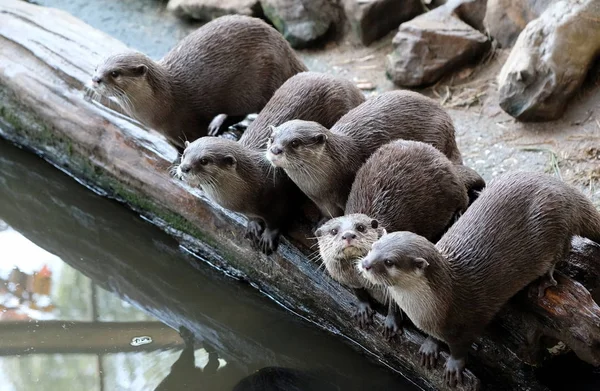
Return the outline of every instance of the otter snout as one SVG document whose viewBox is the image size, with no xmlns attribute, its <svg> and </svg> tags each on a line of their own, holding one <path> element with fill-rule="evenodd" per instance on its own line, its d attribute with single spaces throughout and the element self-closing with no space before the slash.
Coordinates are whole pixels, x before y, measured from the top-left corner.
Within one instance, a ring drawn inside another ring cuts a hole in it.
<svg viewBox="0 0 600 391">
<path fill-rule="evenodd" d="M 356 239 L 357 235 L 353 232 L 351 231 L 347 231 L 342 235 L 342 239 L 348 242 L 350 242 L 355 239 Z"/>
<path fill-rule="evenodd" d="M 368 271 L 372 268 L 373 264 L 368 258 L 366 258 L 361 261 L 361 265 L 364 270 Z"/>
<path fill-rule="evenodd" d="M 179 170 L 183 173 L 186 174 L 190 172 L 191 169 L 191 165 L 187 164 L 182 164 L 179 166 Z"/>
<path fill-rule="evenodd" d="M 272 146 L 270 149 L 271 154 L 275 155 L 275 156 L 279 155 L 283 153 L 283 149 L 281 147 L 277 146 Z"/>
<path fill-rule="evenodd" d="M 92 78 L 92 82 L 94 86 L 97 86 L 102 83 L 102 78 L 100 76 L 94 75 Z"/>
</svg>

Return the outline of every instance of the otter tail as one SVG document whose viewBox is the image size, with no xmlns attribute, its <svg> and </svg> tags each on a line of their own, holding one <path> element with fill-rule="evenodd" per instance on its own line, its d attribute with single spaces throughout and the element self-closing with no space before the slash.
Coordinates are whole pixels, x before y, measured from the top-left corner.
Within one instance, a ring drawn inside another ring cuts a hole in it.
<svg viewBox="0 0 600 391">
<path fill-rule="evenodd" d="M 579 230 L 578 235 L 586 238 L 600 244 L 600 213 L 588 198 L 581 194 L 577 194 L 582 198 L 578 201 L 579 205 Z"/>
<path fill-rule="evenodd" d="M 486 184 L 483 178 L 474 170 L 467 166 L 458 164 L 454 166 L 460 178 L 467 189 L 469 200 L 469 206 L 478 198 L 480 192 L 485 188 Z"/>
</svg>

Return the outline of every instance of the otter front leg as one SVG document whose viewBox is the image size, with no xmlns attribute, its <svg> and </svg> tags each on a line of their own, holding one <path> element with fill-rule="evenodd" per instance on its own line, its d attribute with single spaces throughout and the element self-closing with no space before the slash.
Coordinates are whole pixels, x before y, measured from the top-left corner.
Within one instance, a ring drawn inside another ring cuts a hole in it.
<svg viewBox="0 0 600 391">
<path fill-rule="evenodd" d="M 434 337 L 429 336 L 423 343 L 419 349 L 420 359 L 420 364 L 429 370 L 436 367 L 440 352 L 441 348 L 440 342 L 433 338 Z"/>
<path fill-rule="evenodd" d="M 451 354 L 446 363 L 444 375 L 445 383 L 450 387 L 456 387 L 457 384 L 463 384 L 463 374 L 466 364 L 466 359 L 468 348 L 470 344 L 449 344 L 450 352 Z"/>
<path fill-rule="evenodd" d="M 383 334 L 386 339 L 390 340 L 397 334 L 402 334 L 403 330 L 402 328 L 403 320 L 403 316 L 402 311 L 399 307 L 394 301 L 390 299 L 388 305 L 388 310 L 386 318 L 384 323 Z"/>
<path fill-rule="evenodd" d="M 550 287 L 555 286 L 557 285 L 557 281 L 555 279 L 553 275 L 554 273 L 555 265 L 552 265 L 552 266 L 548 272 L 543 276 L 541 278 L 538 289 L 538 297 L 540 298 L 544 297 L 546 290 Z"/>
<path fill-rule="evenodd" d="M 244 120 L 245 116 L 229 116 L 225 114 L 219 114 L 213 118 L 208 127 L 208 136 L 217 136 L 220 134 L 230 126 L 238 123 Z"/>
<path fill-rule="evenodd" d="M 356 313 L 355 316 L 356 319 L 360 328 L 365 328 L 373 322 L 373 316 L 375 312 L 372 305 L 373 299 L 367 290 L 363 288 L 355 288 L 354 292 L 358 300 Z"/>
</svg>

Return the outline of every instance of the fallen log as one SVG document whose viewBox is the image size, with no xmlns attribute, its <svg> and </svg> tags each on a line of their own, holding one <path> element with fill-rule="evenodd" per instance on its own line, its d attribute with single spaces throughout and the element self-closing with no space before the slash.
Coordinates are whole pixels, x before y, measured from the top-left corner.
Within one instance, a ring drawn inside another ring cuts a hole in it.
<svg viewBox="0 0 600 391">
<path fill-rule="evenodd" d="M 286 238 L 275 255 L 266 257 L 256 252 L 244 238 L 244 222 L 241 217 L 216 206 L 201 193 L 170 177 L 167 169 L 177 154 L 160 135 L 101 105 L 84 99 L 83 89 L 97 62 L 105 55 L 125 48 L 123 44 L 63 12 L 31 5 L 18 0 L 8 0 L 0 4 L 0 135 L 18 144 L 32 149 L 98 191 L 123 202 L 179 237 L 182 242 L 216 266 L 247 280 L 288 308 L 334 334 L 341 335 L 386 365 L 401 372 L 424 389 L 448 389 L 443 383 L 443 366 L 428 372 L 418 365 L 418 349 L 424 335 L 411 329 L 391 343 L 384 340 L 375 329 L 358 330 L 352 320 L 354 297 L 318 269 L 318 263 L 307 260 L 311 251 L 306 241 L 306 231 L 296 231 Z M 565 268 L 564 286 L 550 290 L 552 301 L 546 302 L 520 295 L 509 304 L 472 353 L 469 366 L 477 376 L 467 371 L 467 384 L 458 389 L 475 390 L 483 383 L 486 389 L 513 389 L 544 390 L 527 364 L 540 365 L 544 359 L 571 349 L 583 359 L 595 365 L 600 338 L 600 328 L 591 328 L 600 311 L 588 292 L 598 289 L 598 251 L 589 243 L 582 248 L 574 247 L 576 261 Z M 570 308 L 570 316 L 557 316 L 556 309 Z M 559 341 L 565 345 L 565 349 L 555 349 Z M 586 290 L 571 277 L 585 283 Z M 379 317 L 375 324 L 380 328 L 382 323 Z"/>
</svg>

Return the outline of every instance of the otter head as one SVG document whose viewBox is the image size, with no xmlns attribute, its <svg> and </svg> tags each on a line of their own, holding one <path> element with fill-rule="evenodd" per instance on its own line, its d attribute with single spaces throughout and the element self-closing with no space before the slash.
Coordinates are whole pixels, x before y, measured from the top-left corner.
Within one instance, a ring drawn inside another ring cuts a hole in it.
<svg viewBox="0 0 600 391">
<path fill-rule="evenodd" d="M 272 133 L 267 145 L 266 157 L 274 167 L 289 168 L 293 168 L 307 162 L 318 160 L 323 153 L 327 139 L 330 131 L 316 122 L 299 120 L 291 120 L 277 127 L 271 127 Z"/>
<path fill-rule="evenodd" d="M 119 103 L 130 115 L 135 116 L 137 111 L 135 107 L 147 104 L 149 99 L 153 99 L 154 95 L 154 90 L 152 86 L 151 75 L 156 73 L 158 65 L 144 54 L 132 52 L 113 55 L 107 58 L 96 68 L 91 80 L 91 87 L 93 91 L 105 97 L 116 99 Z"/>
<path fill-rule="evenodd" d="M 235 141 L 222 138 L 208 137 L 202 137 L 191 143 L 185 141 L 185 149 L 181 158 L 181 163 L 176 169 L 176 176 L 193 186 L 200 186 L 206 191 L 214 190 L 220 183 L 237 175 L 236 169 L 237 161 L 236 157 L 237 145 Z"/>
<path fill-rule="evenodd" d="M 436 258 L 437 250 L 433 244 L 423 237 L 410 232 L 403 231 L 386 234 L 374 243 L 369 252 L 357 265 L 359 273 L 369 281 L 377 285 L 390 286 L 409 288 L 423 283 L 426 270 L 430 265 L 431 260 Z"/>
<path fill-rule="evenodd" d="M 351 214 L 331 219 L 325 223 L 315 231 L 318 241 L 320 254 L 326 267 L 331 274 L 335 274 L 334 270 L 349 270 L 355 273 L 355 261 L 367 255 L 373 243 L 383 236 L 386 232 L 384 228 L 379 225 L 378 221 L 363 214 Z"/>
</svg>

